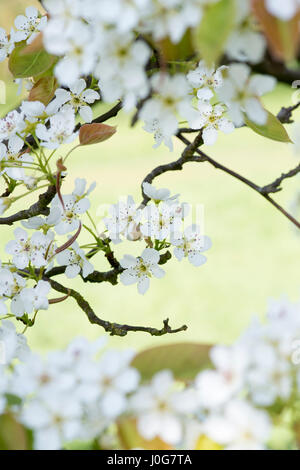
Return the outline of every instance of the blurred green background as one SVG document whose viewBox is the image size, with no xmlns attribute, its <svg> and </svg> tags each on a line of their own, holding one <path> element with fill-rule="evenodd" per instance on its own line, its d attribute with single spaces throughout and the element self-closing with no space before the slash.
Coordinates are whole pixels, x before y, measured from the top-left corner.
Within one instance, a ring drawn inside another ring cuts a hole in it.
<svg viewBox="0 0 300 470">
<path fill-rule="evenodd" d="M 84 284 L 81 280 L 66 280 L 64 285 L 69 285 L 82 292 L 100 317 L 115 322 L 161 327 L 163 318 L 169 317 L 172 327 L 188 324 L 188 331 L 179 334 L 156 338 L 140 333 L 133 333 L 124 338 L 111 338 L 109 344 L 118 347 L 144 348 L 148 346 L 181 341 L 214 342 L 232 342 L 248 324 L 254 314 L 264 317 L 268 299 L 286 294 L 293 300 L 299 299 L 300 287 L 299 265 L 300 239 L 289 222 L 258 194 L 239 182 L 205 164 L 187 164 L 183 171 L 166 174 L 156 180 L 155 184 L 181 194 L 181 199 L 194 204 L 204 203 L 206 233 L 213 240 L 213 247 L 208 253 L 208 263 L 197 270 L 186 261 L 179 263 L 174 259 L 165 266 L 167 274 L 163 280 L 152 280 L 150 289 L 145 296 L 138 295 L 135 287 Z M 99 206 L 115 203 L 121 195 L 131 194 L 140 202 L 140 184 L 146 174 L 158 165 L 177 159 L 183 147 L 177 141 L 173 154 L 163 147 L 154 151 L 152 136 L 143 131 L 139 125 L 131 130 L 129 117 L 123 114 L 108 123 L 118 126 L 118 132 L 111 140 L 99 145 L 76 150 L 69 160 L 69 174 L 64 186 L 64 192 L 72 191 L 75 177 L 84 177 L 90 182 L 97 181 L 97 189 L 91 196 L 92 207 L 91 211 L 96 221 L 100 221 Z M 213 158 L 262 185 L 269 183 L 283 172 L 297 165 L 297 160 L 290 145 L 271 142 L 245 129 L 239 129 L 229 136 L 220 135 L 217 145 L 204 150 Z M 73 300 L 68 300 L 39 313 L 36 325 L 27 332 L 30 345 L 41 351 L 64 346 L 76 335 L 95 338 L 104 333 L 99 327 L 90 325 Z M 33 1 L 0 0 L 1 13 L 0 25 L 9 31 L 15 16 L 21 13 L 27 5 L 39 4 Z M 291 106 L 292 88 L 280 85 L 265 101 L 267 108 L 277 114 L 282 105 Z M 1 116 L 16 103 L 16 88 L 7 69 L 7 62 L 0 67 L 0 77 L 7 81 L 7 105 L 0 106 Z M 283 192 L 275 196 L 287 208 L 299 187 L 299 178 L 285 182 Z M 126 252 L 139 253 L 143 245 L 126 242 L 116 248 L 117 255 Z M 13 228 L 1 227 L 1 245 L 12 237 Z M 100 270 L 110 269 L 99 254 L 94 260 L 95 267 Z M 60 149 L 57 155 L 63 155 L 64 149 Z M 94 113 L 102 113 L 99 106 Z"/>
</svg>

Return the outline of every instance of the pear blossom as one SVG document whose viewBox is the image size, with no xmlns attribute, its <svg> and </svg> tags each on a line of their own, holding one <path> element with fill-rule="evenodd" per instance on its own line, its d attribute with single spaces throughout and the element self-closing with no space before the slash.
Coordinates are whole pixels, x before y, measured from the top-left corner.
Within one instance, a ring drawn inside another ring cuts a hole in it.
<svg viewBox="0 0 300 470">
<path fill-rule="evenodd" d="M 179 444 L 183 436 L 183 424 L 181 418 L 181 413 L 187 413 L 195 409 L 196 403 L 194 395 L 185 391 L 177 392 L 174 379 L 171 371 L 164 370 L 154 375 L 149 385 L 141 386 L 131 399 L 131 409 L 137 417 L 137 427 L 139 432 L 145 439 L 151 440 L 158 436 L 165 442 L 171 445 Z"/>
<path fill-rule="evenodd" d="M 161 269 L 158 264 L 160 257 L 159 253 L 157 250 L 150 248 L 145 248 L 140 257 L 135 258 L 135 257 L 130 255 L 126 255 L 121 259 L 120 263 L 124 271 L 121 273 L 120 278 L 121 282 L 125 285 L 129 285 L 137 283 L 137 289 L 140 294 L 145 294 L 149 287 L 150 283 L 150 277 L 154 276 L 158 278 L 162 278 L 165 274 L 164 270 Z"/>
<path fill-rule="evenodd" d="M 228 75 L 218 93 L 219 97 L 228 107 L 230 117 L 236 126 L 242 126 L 244 123 L 244 113 L 253 122 L 260 125 L 265 125 L 267 118 L 267 113 L 261 104 L 260 97 L 273 90 L 276 84 L 276 80 L 274 77 L 265 75 L 256 75 L 250 76 L 251 70 L 246 64 L 231 64 L 228 69 Z"/>
<path fill-rule="evenodd" d="M 44 281 L 40 280 L 34 288 L 27 288 L 23 289 L 20 295 L 22 303 L 23 303 L 26 313 L 30 314 L 34 311 L 43 310 L 47 310 L 49 306 L 48 295 L 51 289 L 49 282 Z"/>
<path fill-rule="evenodd" d="M 56 112 L 63 105 L 67 104 L 71 106 L 75 113 L 79 112 L 80 116 L 84 119 L 85 122 L 91 122 L 93 118 L 92 108 L 88 104 L 93 104 L 95 101 L 100 99 L 99 93 L 94 90 L 86 88 L 86 83 L 84 79 L 79 79 L 70 86 L 70 91 L 60 88 L 55 91 L 55 99 L 51 103 L 51 109 L 56 109 Z"/>
<path fill-rule="evenodd" d="M 15 145 L 23 143 L 23 140 L 17 134 L 21 134 L 25 127 L 25 124 L 23 118 L 23 114 L 15 110 L 10 112 L 2 119 L 0 119 L 0 142 L 7 140 L 12 144 Z"/>
<path fill-rule="evenodd" d="M 90 202 L 87 197 L 95 187 L 95 183 L 93 184 L 86 190 L 86 179 L 77 178 L 75 181 L 75 187 L 72 194 L 64 195 L 62 197 L 63 205 L 57 194 L 51 203 L 51 211 L 60 211 L 60 218 L 56 217 L 55 231 L 60 235 L 68 233 L 78 229 L 80 224 L 80 216 L 86 212 L 90 207 Z"/>
<path fill-rule="evenodd" d="M 83 250 L 79 248 L 78 242 L 74 242 L 70 247 L 57 255 L 56 258 L 60 265 L 67 266 L 65 273 L 67 277 L 71 279 L 77 276 L 81 271 L 84 278 L 85 278 L 94 271 L 94 267 L 88 260 L 85 255 Z"/>
<path fill-rule="evenodd" d="M 195 70 L 190 71 L 187 75 L 187 79 L 193 89 L 199 100 L 204 101 L 208 101 L 214 96 L 214 92 L 222 86 L 223 82 L 223 70 L 227 68 L 223 65 L 216 70 L 215 67 L 210 67 L 206 65 L 204 61 L 200 61 Z"/>
<path fill-rule="evenodd" d="M 22 151 L 23 147 L 23 142 L 20 138 L 20 140 L 8 140 L 8 148 L 2 143 L 0 143 L 0 173 L 5 174 L 11 178 L 15 180 L 26 181 L 26 176 L 24 171 L 29 164 L 33 161 L 33 157 L 27 152 Z"/>
<path fill-rule="evenodd" d="M 168 143 L 168 139 L 176 133 L 179 125 L 177 115 L 179 114 L 191 123 L 191 128 L 198 117 L 197 113 L 193 108 L 189 95 L 190 87 L 186 77 L 182 74 L 178 74 L 171 76 L 161 73 L 157 73 L 151 77 L 151 82 L 154 92 L 153 97 L 146 101 L 140 112 L 140 118 L 146 122 L 145 130 L 154 132 L 155 135 L 158 127 L 164 137 L 156 140 L 156 143 L 164 141 Z M 157 126 L 152 128 L 149 125 L 149 120 L 152 124 L 155 118 L 157 121 Z"/>
<path fill-rule="evenodd" d="M 166 188 L 162 188 L 158 189 L 151 184 L 147 182 L 144 182 L 142 186 L 143 186 L 143 190 L 144 194 L 154 201 L 157 204 L 162 201 L 172 200 L 173 199 L 177 197 L 178 196 L 175 196 L 171 198 L 170 195 L 170 191 Z"/>
<path fill-rule="evenodd" d="M 134 107 L 139 99 L 145 98 L 149 92 L 149 85 L 146 74 L 144 69 L 151 55 L 151 51 L 148 45 L 141 40 L 135 41 L 133 33 L 128 33 L 119 37 L 113 34 L 107 38 L 99 64 L 96 69 L 96 75 L 99 79 L 99 87 L 105 101 L 109 102 L 113 102 L 119 99 L 123 99 L 124 108 L 127 112 Z"/>
<path fill-rule="evenodd" d="M 154 135 L 155 145 L 154 143 L 153 148 L 157 148 L 163 143 L 168 147 L 171 152 L 172 152 L 174 147 L 173 144 L 171 136 L 167 133 L 165 133 L 165 131 L 160 123 L 159 119 L 155 118 L 151 118 L 149 119 L 145 119 L 145 124 L 143 127 L 144 130 Z"/>
<path fill-rule="evenodd" d="M 170 237 L 176 237 L 176 234 L 180 233 L 182 222 L 182 216 L 184 216 L 184 207 L 181 207 L 176 204 L 171 204 L 167 202 L 162 202 L 159 206 L 155 205 L 147 205 L 143 211 L 143 217 L 144 221 L 141 225 L 140 230 L 145 237 L 150 237 L 162 241 Z"/>
<path fill-rule="evenodd" d="M 55 74 L 60 84 L 67 86 L 73 85 L 76 80 L 80 78 L 80 75 L 87 75 L 91 73 L 95 66 L 96 56 L 96 51 L 97 43 L 93 42 L 89 26 L 79 21 L 75 21 L 69 26 L 67 36 L 64 35 L 62 30 L 64 49 L 61 53 L 66 55 L 59 61 L 55 67 Z M 45 30 L 45 45 L 54 52 L 53 44 L 51 48 L 52 35 L 49 35 L 49 31 Z M 57 36 L 57 30 L 53 33 Z"/>
<path fill-rule="evenodd" d="M 32 217 L 25 221 L 21 221 L 22 224 L 25 228 L 33 230 L 37 230 L 42 229 L 44 233 L 47 233 L 50 228 L 53 228 L 60 222 L 61 218 L 61 211 L 59 207 L 51 207 L 49 215 L 45 217 L 39 216 Z"/>
<path fill-rule="evenodd" d="M 156 40 L 160 40 L 168 35 L 173 43 L 178 43 L 181 39 L 188 28 L 196 26 L 200 21 L 202 17 L 202 5 L 206 1 L 198 0 L 187 0 L 183 3 L 179 0 L 159 0 L 153 3 L 153 11 L 151 16 L 145 22 L 145 28 L 151 30 Z M 208 0 L 207 3 L 212 0 Z"/>
<path fill-rule="evenodd" d="M 56 149 L 64 144 L 70 143 L 74 141 L 78 134 L 77 132 L 74 132 L 75 126 L 75 115 L 73 110 L 70 106 L 66 106 L 56 114 L 50 118 L 50 127 L 48 128 L 43 124 L 37 124 L 36 129 L 36 135 L 41 141 L 41 145 L 47 148 L 52 149 Z"/>
<path fill-rule="evenodd" d="M 139 233 L 138 226 L 141 220 L 142 211 L 139 209 L 132 196 L 128 196 L 126 201 L 122 201 L 109 207 L 109 215 L 112 217 L 107 217 L 103 220 L 106 227 L 109 232 L 110 239 L 115 243 L 119 243 L 121 241 L 120 236 L 123 235 L 130 240 L 136 239 Z"/>
<path fill-rule="evenodd" d="M 70 442 L 80 435 L 81 411 L 81 407 L 77 401 L 71 400 L 69 395 L 57 393 L 51 396 L 50 394 L 46 397 L 33 399 L 24 409 L 21 418 L 21 422 L 27 427 L 35 430 L 34 439 L 34 450 L 60 450 L 65 442 Z"/>
<path fill-rule="evenodd" d="M 248 62 L 254 64 L 258 63 L 262 61 L 266 50 L 266 41 L 262 33 L 256 30 L 255 23 L 251 19 L 251 2 L 248 0 L 236 0 L 235 27 L 228 40 L 226 46 L 226 54 L 231 59 L 243 62 Z"/>
<path fill-rule="evenodd" d="M 206 103 L 204 103 L 199 104 L 199 109 L 202 122 L 202 134 L 203 140 L 205 145 L 213 145 L 216 143 L 218 136 L 218 132 L 219 130 L 227 134 L 231 133 L 235 130 L 233 123 L 224 116 L 225 110 L 222 105 L 213 105 Z"/>
<path fill-rule="evenodd" d="M 0 327 L 0 340 L 4 346 L 5 356 L 5 364 L 10 365 L 13 359 L 18 359 L 21 361 L 27 360 L 30 351 L 28 346 L 27 341 L 25 336 L 17 333 L 15 325 L 10 321 L 6 320 L 2 320 Z"/>
<path fill-rule="evenodd" d="M 33 234 L 31 238 L 28 238 L 28 234 L 23 228 L 17 227 L 14 232 L 16 239 L 7 243 L 6 248 L 7 253 L 13 256 L 12 261 L 18 269 L 25 269 L 30 263 L 37 268 L 47 265 L 49 260 L 54 253 L 53 234 L 49 231 L 47 235 L 37 232 Z"/>
<path fill-rule="evenodd" d="M 15 46 L 13 33 L 14 33 L 13 29 L 12 28 L 9 39 L 6 33 L 6 31 L 2 28 L 0 28 L 0 62 L 2 62 L 10 55 L 13 50 Z"/>
<path fill-rule="evenodd" d="M 140 376 L 137 370 L 130 366 L 130 362 L 134 355 L 132 351 L 128 350 L 129 351 L 108 351 L 104 353 L 99 364 L 95 369 L 91 378 L 92 383 L 94 384 L 97 395 L 94 397 L 100 401 L 100 407 L 103 416 L 110 418 L 115 418 L 123 412 L 125 411 L 127 404 L 127 399 L 126 395 L 135 391 L 139 383 Z"/>
<path fill-rule="evenodd" d="M 203 428 L 208 437 L 220 444 L 226 446 L 226 450 L 264 450 L 267 443 L 270 437 L 271 429 L 271 424 L 269 416 L 265 411 L 256 409 L 246 402 L 241 400 L 236 400 L 228 402 L 223 412 L 212 414 L 206 421 Z"/>
<path fill-rule="evenodd" d="M 26 15 L 20 15 L 16 17 L 15 22 L 15 26 L 17 30 L 14 34 L 14 38 L 15 42 L 26 41 L 29 45 L 35 39 L 39 32 L 41 32 L 45 27 L 47 23 L 47 16 L 43 16 L 42 18 L 39 18 L 39 12 L 35 7 L 31 6 L 26 8 Z"/>
<path fill-rule="evenodd" d="M 185 229 L 184 234 L 180 236 L 172 237 L 171 242 L 175 247 L 174 252 L 175 257 L 180 261 L 185 257 L 187 257 L 190 263 L 197 267 L 200 266 L 206 262 L 206 257 L 201 253 L 211 248 L 211 240 L 206 236 L 201 235 L 200 227 L 196 225 L 191 225 Z"/>
</svg>

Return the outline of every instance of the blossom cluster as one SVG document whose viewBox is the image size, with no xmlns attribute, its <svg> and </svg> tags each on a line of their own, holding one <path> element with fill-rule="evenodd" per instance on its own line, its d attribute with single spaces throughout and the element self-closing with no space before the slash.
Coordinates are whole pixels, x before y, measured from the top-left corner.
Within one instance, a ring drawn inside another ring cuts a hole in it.
<svg viewBox="0 0 300 470">
<path fill-rule="evenodd" d="M 44 45 L 48 52 L 61 58 L 55 67 L 55 74 L 59 82 L 64 88 L 58 89 L 47 113 L 54 114 L 61 105 L 63 110 L 67 104 L 87 122 L 92 121 L 92 112 L 89 105 L 99 98 L 109 103 L 121 100 L 125 111 L 130 111 L 142 100 L 138 116 L 144 121 L 144 130 L 154 134 L 156 148 L 163 142 L 172 150 L 172 136 L 176 134 L 181 121 L 186 121 L 192 129 L 202 129 L 204 144 L 211 145 L 216 142 L 219 129 L 227 134 L 244 123 L 244 115 L 257 124 L 266 124 L 267 114 L 260 103 L 260 97 L 274 88 L 275 78 L 257 75 L 250 78 L 250 67 L 240 64 L 231 66 L 228 71 L 223 66 L 216 70 L 202 61 L 186 74 L 182 73 L 169 74 L 166 70 L 148 74 L 147 67 L 153 52 L 142 36 L 150 34 L 156 42 L 168 36 L 173 43 L 178 43 L 188 29 L 200 23 L 206 5 L 216 3 L 220 0 L 188 0 L 183 3 L 177 0 L 157 0 L 115 1 L 113 8 L 104 1 L 98 2 L 90 1 L 44 0 L 43 4 L 49 14 L 48 20 L 31 7 L 26 10 L 26 17 L 20 15 L 15 21 L 18 31 L 8 35 L 1 29 L 0 42 L 1 60 L 11 53 L 15 45 L 24 40 L 31 42 L 39 30 L 43 32 Z M 226 51 L 230 58 L 242 62 L 258 63 L 265 53 L 265 41 L 263 35 L 256 31 L 251 21 L 250 1 L 236 1 L 236 26 L 229 39 Z M 38 128 L 37 137 L 47 144 L 48 148 L 56 144 L 58 129 L 60 135 L 67 131 L 66 138 L 60 137 L 62 144 L 71 140 L 73 123 L 71 116 L 67 113 L 68 129 L 57 124 L 48 133 L 43 122 Z M 85 90 L 84 80 L 79 77 L 91 75 L 94 82 L 98 82 L 98 92 L 94 89 Z M 57 122 L 58 118 L 56 113 L 52 119 Z M 223 84 L 223 75 L 228 76 Z M 64 120 L 63 112 L 60 117 Z M 228 110 L 230 119 L 226 115 Z"/>
<path fill-rule="evenodd" d="M 103 221 L 113 243 L 120 243 L 124 238 L 130 241 L 145 240 L 147 247 L 138 258 L 131 255 L 125 255 L 120 262 L 123 271 L 120 276 L 121 281 L 124 285 L 137 284 L 139 294 L 143 294 L 148 290 L 151 276 L 162 278 L 165 274 L 164 270 L 159 266 L 160 260 L 160 250 L 174 246 L 174 256 L 180 261 L 186 257 L 195 266 L 201 266 L 206 262 L 206 258 L 202 253 L 211 247 L 211 240 L 203 234 L 203 226 L 194 224 L 190 225 L 183 230 L 183 226 L 190 209 L 188 204 L 179 202 L 178 195 L 172 196 L 167 188 L 157 189 L 151 184 L 143 182 L 143 192 L 152 202 L 146 206 L 138 206 L 130 195 L 126 200 L 110 206 L 109 213 L 110 217 L 105 217 Z"/>
<path fill-rule="evenodd" d="M 215 346 L 210 349 L 211 368 L 200 371 L 192 381 L 184 382 L 169 370 L 163 369 L 155 373 L 150 380 L 145 381 L 132 363 L 135 356 L 133 351 L 120 351 L 107 349 L 103 338 L 91 343 L 83 338 L 77 338 L 63 351 L 52 352 L 44 359 L 30 351 L 24 336 L 17 334 L 11 321 L 2 321 L 0 332 L 0 339 L 4 352 L 0 369 L 0 413 L 11 412 L 20 423 L 34 432 L 34 449 L 58 449 L 73 441 L 90 441 L 97 439 L 103 446 L 120 446 L 114 431 L 125 420 L 136 419 L 138 434 L 149 443 L 157 437 L 173 448 L 201 449 L 201 440 L 205 436 L 206 444 L 213 448 L 250 450 L 272 448 L 272 440 L 277 428 L 283 426 L 290 431 L 290 440 L 287 445 L 296 446 L 296 436 L 293 430 L 297 428 L 300 418 L 298 409 L 300 389 L 299 350 L 300 327 L 299 316 L 299 304 L 293 304 L 284 298 L 270 303 L 266 323 L 261 323 L 255 318 L 248 329 L 230 346 Z"/>
</svg>

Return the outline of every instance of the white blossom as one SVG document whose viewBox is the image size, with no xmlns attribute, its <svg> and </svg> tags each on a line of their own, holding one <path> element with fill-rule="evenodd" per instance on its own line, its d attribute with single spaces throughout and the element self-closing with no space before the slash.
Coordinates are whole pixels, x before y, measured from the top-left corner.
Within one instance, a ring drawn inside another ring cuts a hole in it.
<svg viewBox="0 0 300 470">
<path fill-rule="evenodd" d="M 70 86 L 70 91 L 60 88 L 55 91 L 55 99 L 51 103 L 51 109 L 56 109 L 57 112 L 60 107 L 66 104 L 70 105 L 76 114 L 78 112 L 85 122 L 91 122 L 93 118 L 93 113 L 91 108 L 89 105 L 94 103 L 96 100 L 100 99 L 99 93 L 94 90 L 86 88 L 86 83 L 84 79 L 79 79 Z"/>
<path fill-rule="evenodd" d="M 125 270 L 121 273 L 120 278 L 121 282 L 125 285 L 129 285 L 137 283 L 138 292 L 141 294 L 145 294 L 149 287 L 150 283 L 150 279 L 152 275 L 158 278 L 162 278 L 166 273 L 160 268 L 158 264 L 160 257 L 159 252 L 154 249 L 150 248 L 145 248 L 140 257 L 135 258 L 135 257 L 130 255 L 126 255 L 121 259 L 120 263 L 123 269 Z"/>
<path fill-rule="evenodd" d="M 39 18 L 39 12 L 35 7 L 31 6 L 26 8 L 26 15 L 20 15 L 16 17 L 15 22 L 15 26 L 17 30 L 14 34 L 14 38 L 15 42 L 25 41 L 29 44 L 35 39 L 39 32 L 43 30 L 47 23 L 47 16 L 43 16 L 42 18 Z"/>
<path fill-rule="evenodd" d="M 175 257 L 180 261 L 185 257 L 187 257 L 190 263 L 197 267 L 200 266 L 206 262 L 206 257 L 201 253 L 211 248 L 211 240 L 206 236 L 201 235 L 200 227 L 196 225 L 191 225 L 185 229 L 184 233 L 181 237 L 176 234 L 176 238 L 172 238 L 171 243 L 175 245 L 174 252 Z"/>
<path fill-rule="evenodd" d="M 80 248 L 77 242 L 74 242 L 70 247 L 57 255 L 56 258 L 60 265 L 67 266 L 65 273 L 66 276 L 71 279 L 77 276 L 81 272 L 83 277 L 85 278 L 94 271 L 94 267 L 88 260 L 85 255 L 84 250 L 80 249 Z"/>
<path fill-rule="evenodd" d="M 260 125 L 265 125 L 267 118 L 267 113 L 261 104 L 260 97 L 274 89 L 276 82 L 275 77 L 264 75 L 256 75 L 250 76 L 251 70 L 246 64 L 232 64 L 228 70 L 228 76 L 224 81 L 222 88 L 218 92 L 219 97 L 228 107 L 230 116 L 236 126 L 242 126 L 244 123 L 244 113 L 253 122 Z"/>
<path fill-rule="evenodd" d="M 0 62 L 2 62 L 10 55 L 13 50 L 15 46 L 13 36 L 13 29 L 11 30 L 10 37 L 7 36 L 6 31 L 2 28 L 0 28 Z"/>
</svg>

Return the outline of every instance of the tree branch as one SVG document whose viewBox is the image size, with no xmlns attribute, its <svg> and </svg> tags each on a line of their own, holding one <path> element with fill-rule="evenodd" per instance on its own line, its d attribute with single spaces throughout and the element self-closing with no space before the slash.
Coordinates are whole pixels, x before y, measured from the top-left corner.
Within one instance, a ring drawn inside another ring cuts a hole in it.
<svg viewBox="0 0 300 470">
<path fill-rule="evenodd" d="M 40 215 L 49 215 L 49 210 L 48 206 L 56 194 L 56 189 L 54 185 L 50 185 L 45 193 L 41 194 L 38 201 L 26 210 L 22 210 L 15 214 L 11 216 L 3 218 L 0 218 L 0 225 L 13 225 L 15 222 L 28 219 Z"/>
<path fill-rule="evenodd" d="M 46 277 L 43 279 L 49 282 L 52 288 L 58 292 L 62 293 L 74 298 L 78 305 L 85 313 L 91 324 L 95 324 L 101 326 L 105 331 L 110 333 L 111 336 L 126 336 L 128 332 L 144 332 L 149 334 L 152 336 L 162 336 L 166 334 L 172 334 L 187 330 L 187 326 L 185 325 L 177 329 L 172 329 L 169 324 L 169 318 L 163 321 L 164 326 L 160 330 L 152 327 L 134 326 L 109 322 L 101 319 L 95 313 L 87 301 L 75 290 L 68 288 L 53 280 Z"/>
</svg>

